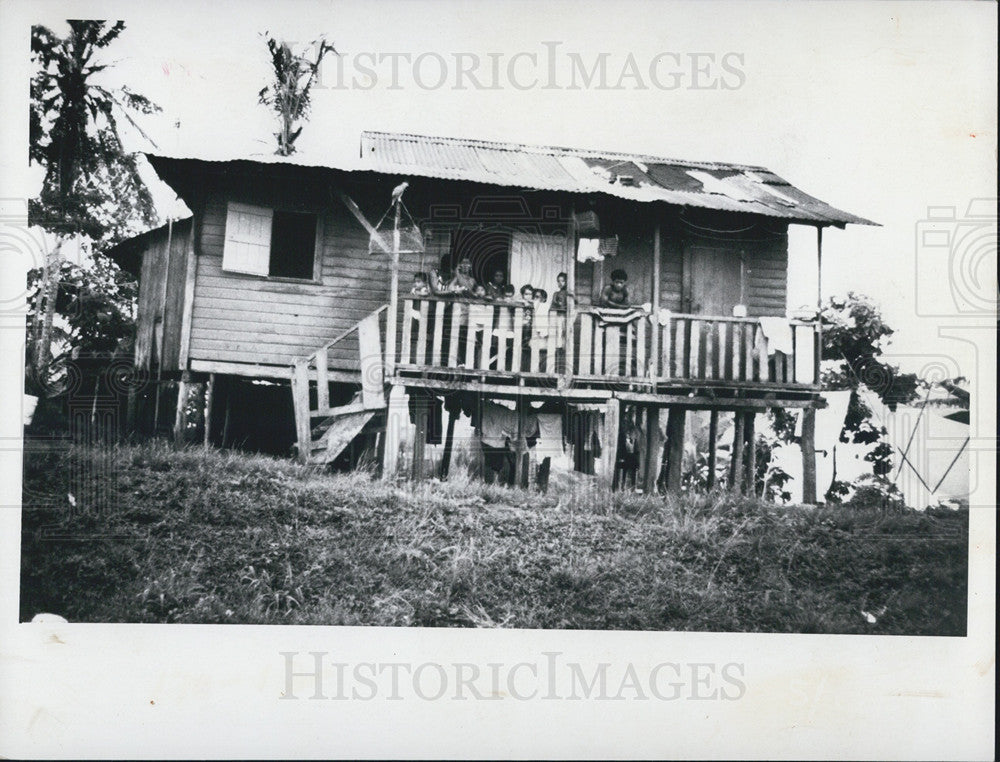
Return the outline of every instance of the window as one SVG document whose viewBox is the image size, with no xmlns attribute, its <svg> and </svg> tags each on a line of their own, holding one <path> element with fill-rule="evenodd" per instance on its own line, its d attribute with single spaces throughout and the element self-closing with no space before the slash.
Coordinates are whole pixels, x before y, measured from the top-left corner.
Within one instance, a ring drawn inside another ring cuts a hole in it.
<svg viewBox="0 0 1000 762">
<path fill-rule="evenodd" d="M 315 277 L 316 247 L 318 220 L 317 214 L 286 211 L 230 202 L 228 206 L 222 270 L 255 275 L 311 280 Z"/>
</svg>

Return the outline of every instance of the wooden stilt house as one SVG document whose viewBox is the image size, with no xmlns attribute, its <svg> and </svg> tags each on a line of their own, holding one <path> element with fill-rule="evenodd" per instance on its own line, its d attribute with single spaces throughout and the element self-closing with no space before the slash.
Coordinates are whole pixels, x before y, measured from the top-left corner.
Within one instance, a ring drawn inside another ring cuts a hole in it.
<svg viewBox="0 0 1000 762">
<path fill-rule="evenodd" d="M 470 140 L 368 132 L 362 134 L 359 159 L 349 166 L 313 166 L 304 158 L 263 157 L 225 161 L 150 155 L 153 168 L 184 200 L 194 216 L 124 244 L 114 253 L 142 273 L 136 363 L 163 377 L 215 385 L 220 378 L 261 379 L 288 386 L 298 457 L 305 462 L 330 462 L 363 429 L 377 432 L 385 475 L 395 473 L 398 429 L 387 403 L 395 389 L 466 393 L 498 399 L 598 406 L 609 431 L 615 429 L 622 404 L 643 411 L 649 434 L 645 483 L 651 488 L 664 461 L 667 488 L 678 487 L 686 410 L 736 413 L 732 484 L 753 457 L 754 415 L 771 407 L 813 408 L 823 405 L 818 378 L 820 329 L 813 314 L 787 313 L 788 225 L 814 226 L 820 257 L 823 228 L 872 223 L 812 198 L 765 168 Z M 471 261 L 474 277 L 484 284 L 498 269 L 517 289 L 526 282 L 554 294 L 558 273 L 567 274 L 568 309 L 547 314 L 551 331 L 533 333 L 542 314 L 532 305 L 455 296 L 415 295 L 409 291 L 415 272 L 452 271 L 464 258 Z M 614 270 L 626 271 L 630 310 L 604 310 L 599 298 Z M 614 467 L 616 440 L 611 436 L 603 451 L 605 479 Z M 666 458 L 660 459 L 656 425 L 666 408 Z M 394 204 L 393 190 L 408 182 L 401 204 Z"/>
</svg>

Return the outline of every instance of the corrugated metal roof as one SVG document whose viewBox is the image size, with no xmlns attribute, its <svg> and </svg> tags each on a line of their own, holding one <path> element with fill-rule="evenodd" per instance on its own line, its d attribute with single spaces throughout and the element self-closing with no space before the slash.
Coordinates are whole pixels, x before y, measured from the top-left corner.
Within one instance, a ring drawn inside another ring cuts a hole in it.
<svg viewBox="0 0 1000 762">
<path fill-rule="evenodd" d="M 455 180 L 526 189 L 604 194 L 636 202 L 657 202 L 712 210 L 756 214 L 810 224 L 877 224 L 829 205 L 801 191 L 766 168 L 746 165 L 666 159 L 654 156 L 397 133 L 363 131 L 359 159 L 332 163 L 310 161 L 304 156 L 285 157 L 262 155 L 235 158 L 216 156 L 161 156 L 151 155 L 151 159 L 192 159 L 215 162 L 244 161 Z"/>
<path fill-rule="evenodd" d="M 646 155 L 609 152 L 381 132 L 363 132 L 361 140 L 361 162 L 364 167 L 377 172 L 479 182 L 510 187 L 583 193 L 602 193 L 629 200 L 645 202 L 660 201 L 672 204 L 716 210 L 750 213 L 797 221 L 839 224 L 876 224 L 835 208 L 799 190 L 766 168 L 725 163 L 681 161 Z"/>
</svg>

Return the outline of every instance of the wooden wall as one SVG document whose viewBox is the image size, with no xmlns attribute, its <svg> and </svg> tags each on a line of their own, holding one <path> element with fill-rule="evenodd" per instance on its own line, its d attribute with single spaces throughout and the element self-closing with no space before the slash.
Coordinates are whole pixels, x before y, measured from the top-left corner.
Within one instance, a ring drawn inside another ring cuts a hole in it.
<svg viewBox="0 0 1000 762">
<path fill-rule="evenodd" d="M 135 362 L 138 367 L 147 369 L 158 363 L 164 371 L 178 370 L 186 265 L 192 227 L 190 218 L 148 233 L 141 243 L 141 264 L 135 348 Z"/>
</svg>

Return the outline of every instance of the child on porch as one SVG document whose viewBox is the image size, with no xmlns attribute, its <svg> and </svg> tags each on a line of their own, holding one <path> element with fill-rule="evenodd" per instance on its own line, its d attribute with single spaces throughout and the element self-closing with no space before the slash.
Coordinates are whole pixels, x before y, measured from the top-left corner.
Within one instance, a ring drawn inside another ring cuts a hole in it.
<svg viewBox="0 0 1000 762">
<path fill-rule="evenodd" d="M 413 283 L 410 291 L 411 295 L 418 296 L 429 296 L 431 291 L 427 274 L 424 272 L 416 272 L 413 277 Z"/>
<path fill-rule="evenodd" d="M 552 297 L 551 306 L 551 311 L 562 313 L 566 312 L 570 295 L 567 289 L 568 278 L 566 272 L 560 272 L 557 276 L 557 289 Z"/>
<path fill-rule="evenodd" d="M 626 284 L 628 277 L 624 269 L 614 269 L 611 274 L 611 283 L 603 288 L 600 297 L 598 307 L 619 308 L 627 308 L 629 305 L 629 292 Z"/>
</svg>

